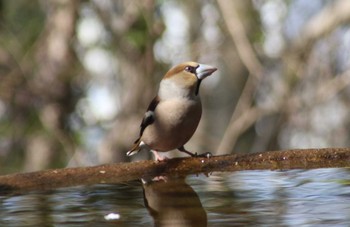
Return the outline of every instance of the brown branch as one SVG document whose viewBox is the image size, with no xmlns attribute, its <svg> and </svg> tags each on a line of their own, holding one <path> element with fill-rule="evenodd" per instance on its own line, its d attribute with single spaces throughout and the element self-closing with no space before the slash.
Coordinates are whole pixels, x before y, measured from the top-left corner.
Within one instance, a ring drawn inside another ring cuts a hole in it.
<svg viewBox="0 0 350 227">
<path fill-rule="evenodd" d="M 251 107 L 254 93 L 257 85 L 262 77 L 264 69 L 257 56 L 252 45 L 248 39 L 246 30 L 237 12 L 237 6 L 233 1 L 217 0 L 218 5 L 221 11 L 229 33 L 236 47 L 241 60 L 246 67 L 249 73 L 245 86 L 242 92 L 235 109 L 232 115 L 228 126 L 225 131 L 224 136 L 220 142 L 215 154 L 220 155 L 230 153 L 231 148 L 233 148 L 239 136 L 257 120 L 262 115 L 254 110 L 258 108 Z M 244 115 L 249 112 L 251 114 Z"/>
<path fill-rule="evenodd" d="M 223 18 L 227 26 L 227 28 L 236 47 L 241 60 L 246 67 L 249 72 L 254 78 L 259 80 L 262 76 L 264 69 L 263 65 L 260 62 L 248 38 L 243 24 L 237 13 L 236 5 L 234 1 L 217 0 L 218 5 L 222 13 Z"/>
<path fill-rule="evenodd" d="M 337 94 L 348 86 L 349 86 L 350 82 L 350 70 L 346 70 L 346 71 L 323 83 L 322 84 L 316 91 L 316 101 L 313 102 L 320 103 L 326 101 L 332 98 L 337 95 Z"/>
<path fill-rule="evenodd" d="M 301 149 L 282 151 L 272 151 L 260 153 L 248 154 L 237 154 L 222 156 L 216 156 L 209 158 L 176 158 L 168 160 L 164 162 L 144 161 L 125 163 L 112 164 L 90 167 L 69 168 L 26 173 L 22 173 L 0 176 L 0 194 L 20 192 L 32 190 L 42 190 L 81 185 L 88 185 L 102 183 L 118 183 L 136 180 L 142 178 L 150 178 L 161 175 L 164 176 L 185 176 L 191 174 L 198 174 L 202 173 L 207 174 L 214 172 L 224 172 L 246 170 L 267 170 L 290 169 L 305 169 L 318 168 L 341 167 L 350 167 L 350 148 L 326 148 L 324 149 Z"/>
<path fill-rule="evenodd" d="M 230 35 L 237 48 L 240 58 L 250 73 L 248 80 L 226 130 L 223 138 L 220 142 L 216 154 L 221 155 L 229 151 L 235 144 L 239 136 L 250 127 L 259 119 L 267 115 L 282 111 L 288 111 L 297 104 L 301 102 L 301 98 L 298 96 L 287 95 L 289 91 L 286 91 L 285 97 L 289 97 L 285 103 L 277 103 L 273 109 L 269 110 L 264 110 L 258 107 L 251 107 L 251 96 L 264 71 L 264 69 L 255 53 L 253 48 L 248 39 L 243 25 L 237 13 L 236 6 L 233 1 L 217 0 L 219 8 L 222 12 L 223 18 L 227 26 Z M 350 2 L 340 0 L 330 4 L 318 14 L 310 19 L 303 28 L 300 36 L 289 45 L 285 52 L 287 57 L 288 67 L 299 70 L 304 68 L 300 67 L 303 59 L 298 55 L 307 53 L 310 46 L 316 41 L 343 23 L 350 21 Z M 340 90 L 346 87 L 350 80 L 345 73 L 342 76 L 331 81 L 323 86 L 317 92 L 320 102 L 334 96 Z"/>
<path fill-rule="evenodd" d="M 243 133 L 253 125 L 260 119 L 264 117 L 275 113 L 279 111 L 279 106 L 274 107 L 276 108 L 269 108 L 269 109 L 258 107 L 253 107 L 247 108 L 244 112 L 244 114 L 242 114 L 235 119 L 235 120 L 230 122 L 218 147 L 216 155 L 221 155 L 226 154 L 223 152 L 230 152 L 230 150 L 236 143 L 239 137 Z"/>
</svg>

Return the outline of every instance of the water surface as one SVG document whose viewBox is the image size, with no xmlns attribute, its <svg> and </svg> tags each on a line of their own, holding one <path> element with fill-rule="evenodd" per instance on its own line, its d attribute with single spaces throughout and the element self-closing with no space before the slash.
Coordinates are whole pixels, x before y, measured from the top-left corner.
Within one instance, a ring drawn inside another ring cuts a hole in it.
<svg viewBox="0 0 350 227">
<path fill-rule="evenodd" d="M 48 191 L 37 191 L 26 194 L 0 196 L 0 226 L 85 226 L 89 225 L 108 226 L 147 226 L 162 225 L 174 222 L 178 225 L 213 226 L 350 226 L 350 173 L 348 169 L 342 168 L 326 169 L 277 171 L 244 171 L 229 173 L 212 174 L 208 177 L 203 175 L 197 176 L 189 176 L 185 179 L 162 181 L 144 184 L 139 181 L 129 182 L 122 184 L 103 184 L 65 188 Z"/>
</svg>

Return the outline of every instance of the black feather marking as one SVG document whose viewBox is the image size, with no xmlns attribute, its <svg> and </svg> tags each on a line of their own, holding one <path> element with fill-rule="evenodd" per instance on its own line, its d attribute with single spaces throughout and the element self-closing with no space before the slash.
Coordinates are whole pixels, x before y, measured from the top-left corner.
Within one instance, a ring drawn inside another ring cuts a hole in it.
<svg viewBox="0 0 350 227">
<path fill-rule="evenodd" d="M 140 137 L 141 137 L 146 127 L 154 122 L 154 112 L 159 102 L 160 101 L 158 96 L 156 96 L 152 101 L 148 107 L 148 108 L 145 114 L 141 124 L 140 127 Z"/>
<path fill-rule="evenodd" d="M 195 95 L 198 95 L 199 91 L 199 88 L 202 81 L 201 79 L 198 79 L 195 92 Z"/>
</svg>

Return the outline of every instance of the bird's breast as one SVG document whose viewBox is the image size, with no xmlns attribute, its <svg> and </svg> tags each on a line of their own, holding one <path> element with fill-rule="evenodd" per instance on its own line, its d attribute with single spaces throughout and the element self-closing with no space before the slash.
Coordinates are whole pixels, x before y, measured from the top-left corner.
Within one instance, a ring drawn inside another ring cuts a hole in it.
<svg viewBox="0 0 350 227">
<path fill-rule="evenodd" d="M 174 99 L 174 100 L 165 101 L 160 103 L 155 112 L 156 118 L 158 119 L 158 123 L 160 127 L 169 128 L 176 128 L 184 126 L 190 126 L 196 123 L 200 119 L 202 110 L 200 100 L 178 100 Z"/>
<path fill-rule="evenodd" d="M 185 144 L 193 135 L 199 123 L 201 117 L 202 109 L 200 100 L 199 99 L 172 99 L 160 102 L 155 110 L 154 117 L 155 115 L 155 120 L 153 124 L 146 128 L 145 133 L 144 131 L 143 141 L 147 144 L 153 149 L 161 151 L 166 151 L 178 148 Z"/>
</svg>

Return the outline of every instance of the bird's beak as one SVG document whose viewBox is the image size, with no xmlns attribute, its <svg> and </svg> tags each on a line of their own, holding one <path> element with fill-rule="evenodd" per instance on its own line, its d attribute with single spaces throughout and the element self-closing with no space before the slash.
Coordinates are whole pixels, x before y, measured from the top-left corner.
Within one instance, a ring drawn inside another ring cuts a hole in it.
<svg viewBox="0 0 350 227">
<path fill-rule="evenodd" d="M 199 66 L 196 70 L 197 77 L 200 81 L 201 80 L 205 78 L 210 75 L 217 70 L 217 68 L 207 65 L 203 64 L 199 64 Z"/>
</svg>

